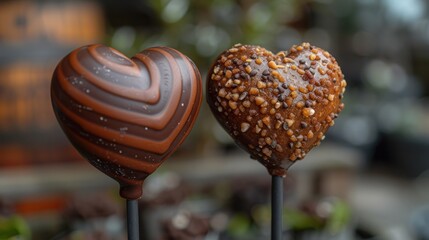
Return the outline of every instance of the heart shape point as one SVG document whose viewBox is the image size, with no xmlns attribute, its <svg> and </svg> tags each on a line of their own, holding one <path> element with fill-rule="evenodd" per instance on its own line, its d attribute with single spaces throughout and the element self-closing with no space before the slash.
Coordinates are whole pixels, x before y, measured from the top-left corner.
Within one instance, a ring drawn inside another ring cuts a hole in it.
<svg viewBox="0 0 429 240">
<path fill-rule="evenodd" d="M 346 85 L 343 74 L 334 57 L 327 52 L 307 43 L 297 46 L 293 46 L 288 52 L 282 51 L 276 54 L 258 46 L 236 44 L 231 48 L 223 53 L 216 59 L 207 76 L 207 102 L 217 120 L 241 148 L 250 153 L 251 157 L 262 163 L 268 170 L 271 175 L 285 176 L 288 169 L 296 160 L 303 159 L 312 148 L 320 143 L 329 127 L 334 125 L 334 120 L 345 106 L 341 101 Z"/>
<path fill-rule="evenodd" d="M 200 73 L 192 61 L 177 50 L 166 47 L 155 47 L 144 50 L 129 59 L 117 50 L 100 44 L 78 48 L 61 60 L 54 72 L 51 85 L 51 95 L 54 112 L 63 130 L 76 149 L 94 166 L 120 183 L 120 195 L 127 199 L 136 199 L 141 197 L 143 180 L 162 164 L 164 160 L 176 150 L 188 135 L 195 122 L 202 100 L 202 86 Z"/>
</svg>

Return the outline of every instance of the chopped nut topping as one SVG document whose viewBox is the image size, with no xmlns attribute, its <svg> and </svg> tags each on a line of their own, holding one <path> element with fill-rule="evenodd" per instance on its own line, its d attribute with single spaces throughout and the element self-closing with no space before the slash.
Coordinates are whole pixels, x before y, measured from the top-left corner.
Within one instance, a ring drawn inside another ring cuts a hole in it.
<svg viewBox="0 0 429 240">
<path fill-rule="evenodd" d="M 308 117 L 314 115 L 315 111 L 313 108 L 304 108 L 302 111 L 304 117 Z"/>
<path fill-rule="evenodd" d="M 238 99 L 240 100 L 244 100 L 248 94 L 247 92 L 242 92 L 239 97 Z"/>
<path fill-rule="evenodd" d="M 252 70 L 253 69 L 249 66 L 245 66 L 247 67 L 245 69 L 247 73 L 250 73 Z"/>
<path fill-rule="evenodd" d="M 262 82 L 263 81 L 258 81 L 257 83 L 257 87 L 260 89 L 266 88 L 266 83 Z"/>
<path fill-rule="evenodd" d="M 258 95 L 259 93 L 259 89 L 254 87 L 251 87 L 249 91 L 249 94 L 254 95 Z"/>
<path fill-rule="evenodd" d="M 270 128 L 271 120 L 270 116 L 267 116 L 263 118 L 262 121 L 268 128 Z"/>
<path fill-rule="evenodd" d="M 232 48 L 228 50 L 230 51 L 229 52 L 233 53 L 238 52 L 238 49 L 236 48 Z"/>
<path fill-rule="evenodd" d="M 277 69 L 277 65 L 274 61 L 270 61 L 268 64 L 269 67 L 273 69 Z"/>
<path fill-rule="evenodd" d="M 219 72 L 220 68 L 218 65 L 216 65 L 213 70 L 213 73 L 216 74 Z"/>
<path fill-rule="evenodd" d="M 291 127 L 293 125 L 295 121 L 291 119 L 285 119 L 285 123 L 286 122 L 288 127 Z"/>
<path fill-rule="evenodd" d="M 237 93 L 233 93 L 235 94 L 231 94 L 231 98 L 235 101 L 237 101 L 239 98 L 239 94 Z"/>
<path fill-rule="evenodd" d="M 245 101 L 243 101 L 242 105 L 247 108 L 249 108 L 251 106 L 251 102 L 247 100 Z"/>
<path fill-rule="evenodd" d="M 255 96 L 255 102 L 257 106 L 258 104 L 258 106 L 264 103 L 265 102 L 264 98 L 257 96 L 256 98 Z"/>
<path fill-rule="evenodd" d="M 280 121 L 276 121 L 275 125 L 275 129 L 279 129 L 282 125 L 282 122 Z"/>
<path fill-rule="evenodd" d="M 324 50 L 323 55 L 328 58 L 330 57 L 330 56 L 329 52 L 325 51 Z"/>
<path fill-rule="evenodd" d="M 262 152 L 266 155 L 266 156 L 271 157 L 272 153 L 272 151 L 267 148 L 263 148 Z"/>
<path fill-rule="evenodd" d="M 300 101 L 296 103 L 296 107 L 299 108 L 303 108 L 305 105 L 306 104 L 302 101 Z"/>
<path fill-rule="evenodd" d="M 299 92 L 306 94 L 304 93 L 308 93 L 308 89 L 305 87 L 300 87 L 298 88 Z"/>
<path fill-rule="evenodd" d="M 234 110 L 237 109 L 237 102 L 231 101 L 229 101 L 228 104 L 230 108 Z"/>
<path fill-rule="evenodd" d="M 288 130 L 289 128 L 287 121 L 286 123 L 285 121 L 282 125 L 284 130 Z"/>
<path fill-rule="evenodd" d="M 225 83 L 225 87 L 232 87 L 233 83 L 232 79 L 230 79 Z"/>
<path fill-rule="evenodd" d="M 232 77 L 232 71 L 231 70 L 227 70 L 225 73 L 225 77 L 230 78 Z"/>
<path fill-rule="evenodd" d="M 241 123 L 241 132 L 243 132 L 243 133 L 247 131 L 248 131 L 249 127 L 250 129 L 250 124 L 246 122 L 242 122 L 244 123 Z"/>
<path fill-rule="evenodd" d="M 227 94 L 226 90 L 223 88 L 221 88 L 218 93 L 218 96 L 221 97 L 225 97 Z"/>
</svg>

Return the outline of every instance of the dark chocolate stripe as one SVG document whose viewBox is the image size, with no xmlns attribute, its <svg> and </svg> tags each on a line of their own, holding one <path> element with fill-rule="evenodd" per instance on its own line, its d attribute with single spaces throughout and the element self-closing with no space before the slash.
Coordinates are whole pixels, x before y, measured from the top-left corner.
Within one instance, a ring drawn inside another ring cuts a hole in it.
<svg viewBox="0 0 429 240">
<path fill-rule="evenodd" d="M 115 84 L 110 84 L 110 88 L 114 88 L 114 90 L 107 90 L 106 88 L 102 88 L 95 83 L 105 81 L 100 75 L 91 72 L 90 67 L 83 65 L 79 62 L 73 63 L 70 59 L 66 59 L 66 61 L 60 66 L 64 73 L 74 85 L 88 97 L 97 99 L 106 104 L 130 111 L 134 112 L 154 114 L 162 110 L 165 106 L 130 98 L 125 94 L 121 94 L 115 91 L 117 83 Z M 149 76 L 148 72 L 142 69 L 140 78 L 131 78 L 136 82 L 149 82 Z M 120 75 L 115 75 L 115 80 L 122 83 L 122 79 L 125 77 Z M 140 94 L 147 94 L 147 90 L 142 89 Z M 135 91 L 139 89 L 133 89 L 131 85 L 128 89 Z M 137 69 L 139 65 L 135 64 Z M 155 92 L 159 92 L 158 88 Z M 131 77 L 126 77 L 126 79 L 130 78 Z M 151 70 L 156 71 L 157 69 Z M 91 61 L 97 63 L 95 61 Z"/>
<path fill-rule="evenodd" d="M 194 104 L 192 110 L 184 124 L 182 123 L 184 131 L 179 134 L 175 139 L 172 145 L 179 146 L 185 139 L 187 135 L 188 135 L 194 124 L 199 111 L 201 105 L 202 95 L 202 83 L 200 80 L 194 81 L 201 78 L 199 71 L 193 62 L 187 57 L 176 50 L 170 48 L 164 47 L 158 47 L 157 50 L 164 50 L 170 54 L 176 59 L 181 71 L 183 81 L 189 82 L 192 87 L 183 89 L 181 94 L 190 95 L 190 100 L 195 99 L 195 102 L 190 101 L 190 104 Z M 166 158 L 173 153 L 175 149 L 172 148 L 162 156 Z"/>
</svg>

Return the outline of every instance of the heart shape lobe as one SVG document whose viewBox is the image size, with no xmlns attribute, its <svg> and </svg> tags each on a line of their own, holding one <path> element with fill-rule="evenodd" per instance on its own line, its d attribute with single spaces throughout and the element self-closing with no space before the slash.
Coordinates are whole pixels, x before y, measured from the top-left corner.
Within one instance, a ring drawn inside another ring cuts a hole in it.
<svg viewBox="0 0 429 240">
<path fill-rule="evenodd" d="M 176 50 L 166 47 L 155 47 L 144 50 L 130 59 L 114 49 L 99 44 L 82 47 L 73 51 L 60 61 L 52 77 L 51 95 L 54 111 L 63 130 L 77 150 L 94 166 L 121 184 L 120 195 L 128 199 L 138 199 L 142 193 L 142 184 L 145 178 L 154 171 L 170 155 L 177 149 L 189 133 L 196 119 L 202 99 L 201 78 L 198 70 L 190 59 Z"/>
<path fill-rule="evenodd" d="M 302 159 L 315 146 L 319 144 L 328 128 L 334 124 L 334 120 L 345 105 L 341 101 L 346 84 L 341 70 L 336 61 L 328 52 L 304 42 L 301 46 L 293 46 L 288 52 L 283 51 L 275 54 L 259 46 L 243 45 L 238 44 L 221 54 L 213 64 L 208 74 L 207 85 L 207 101 L 215 117 L 236 142 L 241 147 L 250 153 L 251 157 L 261 162 L 268 170 L 270 174 L 275 175 L 285 176 L 287 169 L 298 159 Z"/>
</svg>

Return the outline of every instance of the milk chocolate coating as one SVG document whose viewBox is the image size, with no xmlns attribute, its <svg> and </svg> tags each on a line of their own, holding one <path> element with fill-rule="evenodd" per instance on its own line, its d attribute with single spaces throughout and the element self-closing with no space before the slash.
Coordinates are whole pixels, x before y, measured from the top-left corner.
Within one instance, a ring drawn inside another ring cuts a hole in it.
<svg viewBox="0 0 429 240">
<path fill-rule="evenodd" d="M 207 101 L 214 115 L 219 122 L 240 147 L 249 152 L 252 158 L 256 159 L 266 167 L 271 175 L 285 176 L 288 168 L 297 160 L 302 159 L 312 148 L 320 143 L 329 127 L 334 125 L 334 120 L 345 106 L 341 101 L 346 85 L 342 72 L 335 59 L 328 52 L 304 42 L 301 46 L 293 46 L 288 52 L 283 51 L 275 54 L 259 46 L 242 45 L 238 44 L 221 54 L 215 61 L 208 74 L 207 81 Z"/>
<path fill-rule="evenodd" d="M 200 73 L 191 60 L 176 50 L 166 47 L 155 47 L 144 50 L 130 59 L 114 49 L 99 44 L 87 46 L 74 50 L 59 63 L 54 72 L 51 85 L 51 95 L 54 112 L 64 132 L 78 151 L 94 166 L 120 183 L 120 195 L 127 199 L 138 199 L 142 193 L 142 184 L 146 177 L 158 168 L 164 160 L 177 149 L 189 133 L 196 119 L 202 99 L 202 86 Z"/>
</svg>

